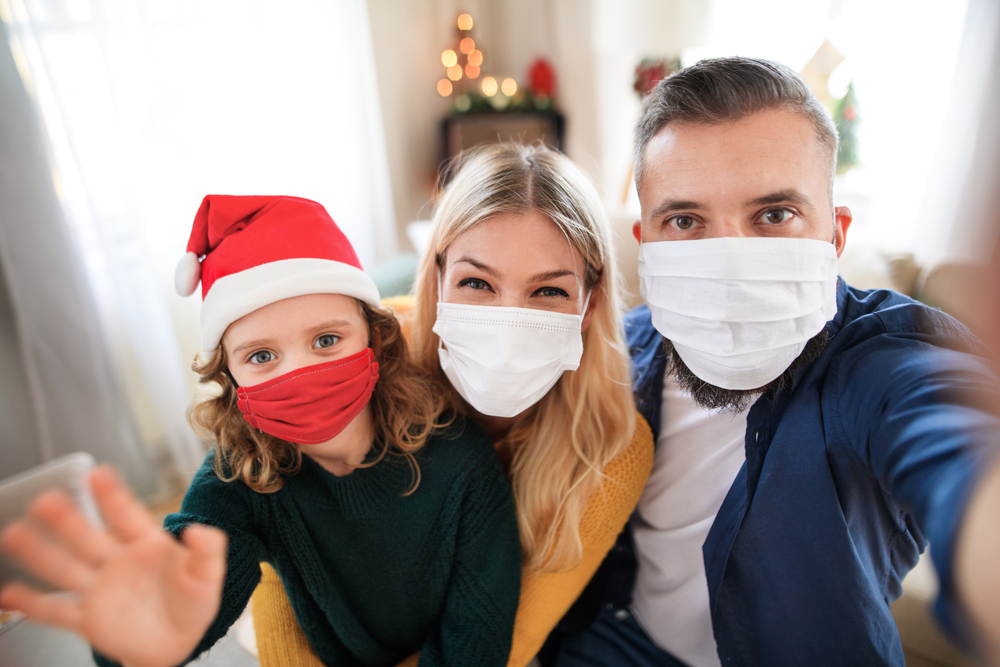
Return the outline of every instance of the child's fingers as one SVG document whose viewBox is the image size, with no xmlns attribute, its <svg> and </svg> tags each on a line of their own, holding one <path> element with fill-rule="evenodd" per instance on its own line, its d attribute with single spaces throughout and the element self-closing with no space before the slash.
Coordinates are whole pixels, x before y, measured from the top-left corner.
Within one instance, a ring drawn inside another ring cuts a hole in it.
<svg viewBox="0 0 1000 667">
<path fill-rule="evenodd" d="M 73 597 L 62 594 L 48 594 L 42 593 L 28 586 L 18 583 L 12 583 L 0 590 L 0 607 L 7 609 L 20 611 L 33 621 L 70 630 L 75 630 L 79 627 L 82 617 L 81 603 Z"/>
<path fill-rule="evenodd" d="M 190 550 L 190 555 L 186 564 L 186 571 L 193 578 L 200 581 L 211 582 L 222 581 L 225 575 L 226 563 L 226 553 L 228 541 L 226 534 L 222 531 L 211 527 L 197 524 L 187 527 L 182 534 L 182 541 Z"/>
<path fill-rule="evenodd" d="M 159 530 L 152 517 L 110 466 L 100 466 L 90 473 L 90 480 L 95 500 L 110 531 L 123 541 L 132 542 L 152 530 Z"/>
<path fill-rule="evenodd" d="M 61 590 L 81 590 L 90 584 L 94 578 L 93 569 L 71 554 L 61 545 L 45 538 L 36 528 L 26 521 L 20 520 L 7 527 L 0 535 L 0 549 L 8 553 L 21 563 L 25 568 L 48 583 Z"/>
<path fill-rule="evenodd" d="M 114 547 L 114 543 L 104 530 L 94 526 L 73 501 L 65 493 L 57 491 L 44 494 L 34 501 L 29 509 L 29 517 L 52 532 L 75 555 L 87 563 L 96 566 L 102 563 Z"/>
</svg>

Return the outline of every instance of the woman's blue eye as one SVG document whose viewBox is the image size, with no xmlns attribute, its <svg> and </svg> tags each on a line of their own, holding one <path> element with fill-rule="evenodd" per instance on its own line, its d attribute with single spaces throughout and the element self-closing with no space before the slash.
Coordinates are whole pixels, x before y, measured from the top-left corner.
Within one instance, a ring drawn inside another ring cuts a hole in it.
<svg viewBox="0 0 1000 667">
<path fill-rule="evenodd" d="M 469 287 L 475 290 L 480 290 L 489 289 L 490 285 L 486 281 L 476 278 L 468 278 L 463 280 L 459 283 L 459 287 Z"/>
<path fill-rule="evenodd" d="M 547 297 L 559 297 L 568 298 L 568 293 L 563 289 L 552 287 L 546 287 L 538 290 L 534 293 L 538 296 Z"/>
<path fill-rule="evenodd" d="M 332 335 L 323 335 L 317 338 L 316 342 L 314 344 L 314 348 L 327 348 L 332 346 L 340 339 L 336 336 Z"/>
<path fill-rule="evenodd" d="M 789 221 L 794 215 L 792 212 L 786 209 L 776 209 L 765 212 L 762 216 L 761 221 L 770 224 L 778 224 Z"/>
<path fill-rule="evenodd" d="M 668 224 L 672 224 L 677 230 L 686 231 L 694 227 L 695 223 L 694 217 L 686 216 L 677 216 L 668 220 Z"/>
<path fill-rule="evenodd" d="M 276 357 L 271 351 L 258 351 L 249 356 L 249 361 L 253 364 L 264 364 L 274 360 Z"/>
</svg>

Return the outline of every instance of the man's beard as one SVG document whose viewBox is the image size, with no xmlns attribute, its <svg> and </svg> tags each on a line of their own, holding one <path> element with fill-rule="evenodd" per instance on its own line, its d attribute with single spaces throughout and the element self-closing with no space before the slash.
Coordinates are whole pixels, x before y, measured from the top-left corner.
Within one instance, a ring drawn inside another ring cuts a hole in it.
<svg viewBox="0 0 1000 667">
<path fill-rule="evenodd" d="M 689 392 L 698 404 L 708 409 L 737 412 L 743 412 L 760 394 L 772 396 L 781 390 L 791 388 L 794 376 L 801 370 L 809 366 L 824 353 L 829 339 L 825 327 L 821 332 L 809 340 L 800 354 L 783 373 L 766 385 L 760 388 L 747 390 L 738 390 L 726 389 L 709 384 L 697 376 L 683 361 L 671 342 L 665 338 L 663 341 L 668 360 L 668 370 L 681 388 Z"/>
</svg>

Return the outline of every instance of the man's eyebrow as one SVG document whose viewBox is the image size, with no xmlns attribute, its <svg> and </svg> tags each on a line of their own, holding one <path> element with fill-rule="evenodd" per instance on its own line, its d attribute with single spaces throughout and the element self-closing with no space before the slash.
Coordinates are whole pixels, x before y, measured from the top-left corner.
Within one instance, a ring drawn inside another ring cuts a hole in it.
<svg viewBox="0 0 1000 667">
<path fill-rule="evenodd" d="M 563 270 L 558 270 L 537 274 L 533 276 L 528 281 L 534 283 L 548 281 L 568 275 L 576 276 L 575 272 L 567 269 L 561 269 Z"/>
<path fill-rule="evenodd" d="M 692 200 L 668 199 L 661 202 L 653 211 L 651 215 L 652 218 L 658 218 L 672 212 L 682 210 L 699 210 L 704 208 L 702 204 Z"/>
<path fill-rule="evenodd" d="M 745 206 L 757 206 L 770 205 L 782 203 L 794 204 L 802 206 L 811 206 L 811 204 L 806 196 L 797 190 L 793 188 L 770 193 L 746 202 Z"/>
<path fill-rule="evenodd" d="M 468 256 L 463 256 L 452 263 L 453 265 L 459 263 L 467 263 L 495 278 L 500 278 L 499 273 L 491 267 Z"/>
</svg>

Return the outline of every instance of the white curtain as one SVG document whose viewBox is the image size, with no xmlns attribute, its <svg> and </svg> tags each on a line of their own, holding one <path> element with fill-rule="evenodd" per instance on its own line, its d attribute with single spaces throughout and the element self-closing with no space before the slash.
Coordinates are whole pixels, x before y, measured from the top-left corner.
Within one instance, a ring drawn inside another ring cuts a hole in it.
<svg viewBox="0 0 1000 667">
<path fill-rule="evenodd" d="M 945 129 L 936 152 L 931 182 L 918 223 L 922 240 L 919 251 L 928 262 L 955 261 L 981 263 L 989 262 L 997 246 L 997 233 L 1000 226 L 1000 75 L 1000 3 L 995 0 L 968 0 L 968 8 L 955 77 L 949 94 L 939 99 L 947 112 Z"/>
<path fill-rule="evenodd" d="M 49 175 L 81 259 L 84 286 L 93 294 L 115 378 L 124 386 L 139 438 L 163 486 L 190 475 L 204 453 L 184 419 L 196 383 L 188 368 L 198 346 L 198 297 L 182 300 L 173 293 L 172 268 L 183 253 L 194 212 L 205 194 L 287 194 L 312 198 L 324 204 L 351 240 L 367 268 L 395 253 L 395 231 L 367 8 L 364 0 L 197 0 L 0 0 L 0 17 L 6 25 L 14 61 L 43 126 L 49 158 Z M 19 223 L 5 220 L 6 200 L 0 200 L 0 223 L 9 226 Z M 0 162 L 16 160 L 18 156 L 2 153 Z M 28 289 L 51 289 L 51 285 L 28 285 Z"/>
</svg>

